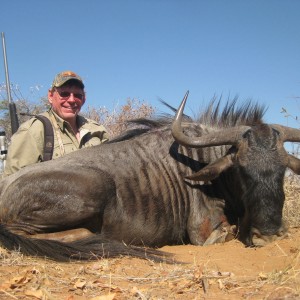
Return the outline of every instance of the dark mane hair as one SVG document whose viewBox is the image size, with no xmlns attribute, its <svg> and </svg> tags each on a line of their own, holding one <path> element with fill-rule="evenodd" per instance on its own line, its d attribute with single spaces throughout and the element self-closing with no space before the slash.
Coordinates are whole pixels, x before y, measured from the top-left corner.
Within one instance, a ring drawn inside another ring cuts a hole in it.
<svg viewBox="0 0 300 300">
<path fill-rule="evenodd" d="M 245 101 L 238 105 L 237 104 L 238 98 L 236 97 L 232 100 L 227 100 L 222 109 L 221 99 L 218 100 L 214 97 L 209 103 L 205 110 L 201 113 L 197 119 L 198 123 L 212 126 L 217 127 L 232 127 L 238 125 L 249 125 L 249 126 L 254 124 L 263 123 L 263 117 L 267 109 L 266 109 L 265 105 L 261 105 L 250 100 Z"/>
<path fill-rule="evenodd" d="M 194 122 L 196 123 L 214 127 L 230 127 L 238 125 L 251 125 L 263 123 L 263 117 L 267 109 L 264 105 L 259 105 L 258 103 L 254 103 L 250 100 L 244 101 L 241 105 L 237 105 L 238 98 L 236 97 L 232 100 L 227 100 L 222 109 L 222 104 L 221 99 L 217 100 L 215 97 L 210 101 L 206 108 L 194 118 L 192 118 L 186 115 L 183 116 L 184 121 L 189 122 Z M 156 129 L 168 126 L 172 123 L 174 116 L 166 113 L 156 116 L 152 119 L 140 118 L 127 121 L 128 126 L 133 128 L 127 130 L 108 142 L 111 143 L 130 139 L 134 137 L 150 131 Z M 162 100 L 160 101 L 175 113 L 176 113 L 177 109 L 171 106 Z"/>
</svg>

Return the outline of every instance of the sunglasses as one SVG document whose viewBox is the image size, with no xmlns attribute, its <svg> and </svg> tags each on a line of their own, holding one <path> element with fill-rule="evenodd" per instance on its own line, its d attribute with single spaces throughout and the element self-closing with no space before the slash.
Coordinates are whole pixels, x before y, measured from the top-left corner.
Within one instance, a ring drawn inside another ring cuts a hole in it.
<svg viewBox="0 0 300 300">
<path fill-rule="evenodd" d="M 84 94 L 78 93 L 74 93 L 66 91 L 62 91 L 60 92 L 56 90 L 60 97 L 60 98 L 64 99 L 68 99 L 72 93 L 74 97 L 75 98 L 81 100 L 83 100 L 84 96 Z"/>
</svg>

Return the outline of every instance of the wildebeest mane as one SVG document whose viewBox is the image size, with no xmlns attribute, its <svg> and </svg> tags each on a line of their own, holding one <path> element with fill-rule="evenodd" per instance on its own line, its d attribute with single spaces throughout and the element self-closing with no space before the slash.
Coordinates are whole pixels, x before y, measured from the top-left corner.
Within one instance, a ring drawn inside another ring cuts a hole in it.
<svg viewBox="0 0 300 300">
<path fill-rule="evenodd" d="M 255 103 L 250 100 L 245 101 L 238 105 L 238 97 L 231 100 L 227 100 L 223 106 L 221 99 L 213 98 L 209 103 L 205 109 L 201 111 L 197 116 L 193 118 L 187 115 L 183 115 L 183 121 L 189 122 L 193 122 L 204 125 L 214 127 L 232 127 L 238 125 L 251 125 L 263 123 L 263 117 L 266 111 L 266 106 Z M 159 129 L 163 127 L 168 126 L 172 123 L 174 116 L 167 113 L 163 113 L 155 116 L 151 119 L 145 118 L 134 119 L 127 121 L 128 126 L 132 128 L 125 131 L 118 136 L 110 140 L 109 143 L 113 143 L 130 139 L 150 131 Z M 162 103 L 174 112 L 178 110 L 162 100 L 160 100 Z"/>
<path fill-rule="evenodd" d="M 265 105 L 261 105 L 250 100 L 246 100 L 239 105 L 237 103 L 239 97 L 235 97 L 235 98 L 231 100 L 227 100 L 222 109 L 222 104 L 221 99 L 218 100 L 215 98 L 212 99 L 204 111 L 200 113 L 198 119 L 197 117 L 197 122 L 201 124 L 216 127 L 231 127 L 239 125 L 250 125 L 259 124 L 263 123 L 263 117 L 266 111 Z"/>
</svg>

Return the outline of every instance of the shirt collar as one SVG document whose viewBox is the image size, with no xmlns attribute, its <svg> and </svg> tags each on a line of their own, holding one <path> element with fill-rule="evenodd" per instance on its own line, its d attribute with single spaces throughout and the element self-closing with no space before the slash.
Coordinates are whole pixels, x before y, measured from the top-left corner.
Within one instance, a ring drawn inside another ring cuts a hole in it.
<svg viewBox="0 0 300 300">
<path fill-rule="evenodd" d="M 52 114 L 57 122 L 57 123 L 61 130 L 63 130 L 66 125 L 67 127 L 68 122 L 63 119 L 54 112 L 52 108 L 49 109 L 49 114 Z M 76 120 L 78 127 L 79 130 L 81 131 L 82 126 L 84 129 L 84 125 L 86 124 L 86 119 L 83 117 L 79 115 L 76 116 Z"/>
</svg>

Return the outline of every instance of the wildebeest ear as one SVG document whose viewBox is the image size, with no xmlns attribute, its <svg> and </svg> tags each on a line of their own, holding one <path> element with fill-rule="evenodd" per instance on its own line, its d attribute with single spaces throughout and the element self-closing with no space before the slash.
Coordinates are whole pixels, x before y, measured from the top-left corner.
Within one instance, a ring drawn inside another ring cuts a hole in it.
<svg viewBox="0 0 300 300">
<path fill-rule="evenodd" d="M 291 155 L 288 155 L 288 165 L 287 165 L 292 171 L 298 175 L 300 175 L 300 160 L 297 158 Z"/>
<path fill-rule="evenodd" d="M 206 166 L 202 169 L 196 173 L 185 177 L 187 179 L 198 181 L 202 181 L 207 182 L 212 180 L 216 178 L 224 171 L 233 165 L 232 155 L 230 154 L 229 154 L 225 156 Z"/>
</svg>

